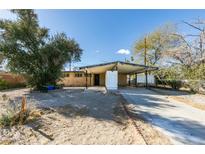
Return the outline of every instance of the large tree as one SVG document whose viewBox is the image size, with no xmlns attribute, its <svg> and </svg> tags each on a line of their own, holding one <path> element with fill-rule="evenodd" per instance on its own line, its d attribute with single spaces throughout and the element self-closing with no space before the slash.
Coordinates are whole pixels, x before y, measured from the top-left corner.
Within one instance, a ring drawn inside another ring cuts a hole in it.
<svg viewBox="0 0 205 154">
<path fill-rule="evenodd" d="M 30 83 L 33 87 L 39 88 L 43 85 L 51 84 L 55 85 L 61 74 L 64 64 L 71 61 L 80 61 L 82 50 L 79 45 L 75 40 L 69 38 L 63 33 L 58 33 L 54 35 L 49 35 L 49 30 L 44 27 L 40 27 L 38 20 L 37 14 L 32 10 L 10 10 L 17 15 L 17 20 L 0 20 L 0 28 L 2 32 L 0 38 L 0 51 L 7 60 L 8 64 L 7 65 L 10 71 L 14 72 L 28 74 Z"/>
<path fill-rule="evenodd" d="M 205 52 L 204 48 L 205 40 L 204 28 L 205 23 L 200 22 L 201 27 L 198 26 L 198 22 L 192 23 L 186 22 L 182 22 L 192 28 L 193 28 L 198 30 L 198 34 L 182 34 L 182 32 L 177 32 L 177 28 L 173 26 L 167 25 L 160 27 L 156 30 L 150 33 L 136 42 L 135 43 L 135 47 L 134 54 L 144 59 L 144 53 L 145 47 L 147 50 L 147 65 L 156 65 L 160 67 L 160 71 L 156 71 L 157 75 L 165 79 L 175 79 L 179 80 L 183 79 L 204 80 L 205 72 Z M 170 64 L 168 65 L 162 65 L 164 64 Z M 146 43 L 144 42 L 146 38 Z M 194 31 L 189 31 L 192 32 Z"/>
<path fill-rule="evenodd" d="M 180 33 L 175 33 L 174 35 L 179 38 L 178 44 L 177 44 L 165 52 L 164 55 L 169 59 L 173 59 L 172 62 L 173 67 L 178 67 L 179 69 L 177 73 L 181 75 L 176 76 L 179 79 L 187 79 L 200 80 L 204 80 L 205 78 L 205 65 L 204 61 L 205 57 L 204 51 L 205 37 L 204 31 L 205 23 L 202 19 L 198 20 L 200 19 L 196 20 L 192 23 L 192 22 L 183 21 L 183 23 L 187 26 L 191 28 L 189 32 L 190 33 L 183 34 L 182 32 Z M 192 29 L 196 30 L 197 31 L 193 31 Z"/>
<path fill-rule="evenodd" d="M 144 56 L 145 47 L 147 51 L 146 55 L 147 59 L 147 61 L 146 61 L 148 65 L 156 65 L 160 60 L 160 59 L 164 58 L 164 54 L 167 50 L 176 45 L 177 42 L 178 44 L 179 39 L 180 38 L 175 35 L 173 35 L 176 31 L 176 26 L 172 24 L 166 24 L 158 28 L 154 31 L 146 35 L 140 39 L 135 42 L 134 47 L 134 56 L 140 60 L 144 61 Z"/>
</svg>

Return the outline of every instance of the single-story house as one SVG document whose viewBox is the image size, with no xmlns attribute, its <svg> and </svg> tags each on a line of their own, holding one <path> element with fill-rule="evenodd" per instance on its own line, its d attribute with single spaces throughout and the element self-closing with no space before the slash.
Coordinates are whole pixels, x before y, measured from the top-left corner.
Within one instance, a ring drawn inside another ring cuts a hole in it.
<svg viewBox="0 0 205 154">
<path fill-rule="evenodd" d="M 158 69 L 157 67 L 153 67 L 137 64 L 119 61 L 115 61 L 115 62 L 104 63 L 100 64 L 85 66 L 80 67 L 78 71 L 64 71 L 63 74 L 62 83 L 66 86 L 83 86 L 87 87 L 92 86 L 104 86 L 108 89 L 116 89 L 120 86 L 127 86 L 131 84 L 131 77 L 135 76 L 136 78 L 138 73 L 139 74 L 145 73 L 146 77 L 146 86 L 148 83 L 148 77 L 147 79 L 148 73 L 146 72 L 150 72 Z M 135 81 L 137 82 L 137 78 L 136 79 Z"/>
</svg>

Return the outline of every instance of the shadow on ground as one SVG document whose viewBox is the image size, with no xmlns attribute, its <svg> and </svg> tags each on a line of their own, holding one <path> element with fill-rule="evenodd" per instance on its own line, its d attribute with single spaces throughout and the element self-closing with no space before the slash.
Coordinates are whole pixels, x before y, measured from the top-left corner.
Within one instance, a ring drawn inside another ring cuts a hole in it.
<svg viewBox="0 0 205 154">
<path fill-rule="evenodd" d="M 121 97 L 110 93 L 105 94 L 99 91 L 76 89 L 69 90 L 71 89 L 64 89 L 60 90 L 57 90 L 46 93 L 34 92 L 29 93 L 25 94 L 27 98 L 28 104 L 28 106 L 31 105 L 37 106 L 38 108 L 51 109 L 66 117 L 71 118 L 75 117 L 76 116 L 87 116 L 92 117 L 98 120 L 112 121 L 117 123 L 120 124 L 124 124 L 124 121 L 127 120 L 127 119 L 124 112 L 120 105 Z M 16 102 L 21 102 L 19 101 L 23 98 L 19 97 L 15 97 Z"/>
</svg>

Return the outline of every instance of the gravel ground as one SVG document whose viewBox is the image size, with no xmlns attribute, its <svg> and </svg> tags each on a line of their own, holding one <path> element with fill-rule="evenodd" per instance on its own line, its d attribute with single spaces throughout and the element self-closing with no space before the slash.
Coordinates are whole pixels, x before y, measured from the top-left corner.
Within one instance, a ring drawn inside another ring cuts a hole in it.
<svg viewBox="0 0 205 154">
<path fill-rule="evenodd" d="M 123 100 L 121 96 L 110 93 L 101 92 L 101 91 L 78 89 L 70 89 L 58 90 L 47 93 L 34 92 L 30 93 L 28 89 L 23 89 L 19 90 L 14 90 L 1 92 L 1 96 L 6 95 L 15 103 L 20 102 L 22 95 L 26 95 L 28 107 L 35 109 L 40 113 L 41 117 L 34 122 L 23 125 L 14 126 L 9 128 L 0 128 L 0 144 L 115 144 L 170 144 L 167 138 L 158 132 L 149 125 L 138 119 L 135 120 L 136 124 L 128 117 L 121 104 Z M 6 102 L 1 99 L 0 102 L 0 113 L 5 113 Z M 143 133 L 143 135 L 138 132 L 135 125 L 138 125 L 138 129 Z"/>
</svg>

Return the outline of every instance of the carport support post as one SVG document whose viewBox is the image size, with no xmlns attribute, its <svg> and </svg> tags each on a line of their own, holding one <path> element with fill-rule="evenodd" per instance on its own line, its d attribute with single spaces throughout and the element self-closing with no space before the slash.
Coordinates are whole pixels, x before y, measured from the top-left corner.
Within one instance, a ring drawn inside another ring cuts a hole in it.
<svg viewBox="0 0 205 154">
<path fill-rule="evenodd" d="M 87 75 L 88 77 L 87 68 L 86 71 L 86 90 L 88 88 L 87 81 Z"/>
<path fill-rule="evenodd" d="M 145 72 L 145 85 L 147 89 L 148 87 L 148 82 L 147 73 L 147 69 Z"/>
<path fill-rule="evenodd" d="M 91 80 L 92 78 L 92 74 L 90 73 L 89 77 L 90 75 L 90 87 L 92 84 Z"/>
<path fill-rule="evenodd" d="M 135 73 L 135 85 L 137 88 L 137 73 Z"/>
<path fill-rule="evenodd" d="M 131 75 L 129 73 L 129 82 L 128 80 L 129 87 L 131 84 L 131 80 L 130 82 Z"/>
</svg>

